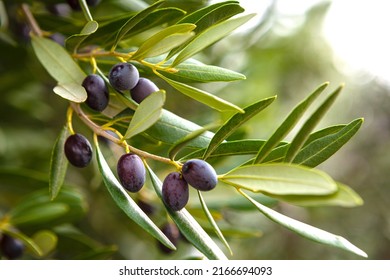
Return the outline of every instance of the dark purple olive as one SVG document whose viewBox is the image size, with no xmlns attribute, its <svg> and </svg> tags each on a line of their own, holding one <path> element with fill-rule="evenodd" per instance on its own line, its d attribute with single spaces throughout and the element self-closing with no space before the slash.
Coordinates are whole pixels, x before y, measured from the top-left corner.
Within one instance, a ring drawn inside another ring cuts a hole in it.
<svg viewBox="0 0 390 280">
<path fill-rule="evenodd" d="M 189 184 L 193 187 L 201 191 L 207 191 L 211 190 L 215 188 L 217 184 L 217 175 L 214 169 L 210 164 L 203 160 L 197 159 L 193 159 L 184 163 L 182 167 L 182 173 L 183 177 L 187 182 Z"/>
<path fill-rule="evenodd" d="M 183 179 L 180 173 L 176 172 L 171 172 L 173 173 L 168 174 L 163 183 L 162 188 L 162 196 L 163 200 L 168 207 L 174 211 L 178 211 L 182 209 L 187 203 L 189 199 L 189 191 L 187 182 Z"/>
<path fill-rule="evenodd" d="M 119 91 L 130 90 L 135 87 L 138 82 L 139 78 L 139 73 L 137 68 L 133 65 L 129 63 L 119 63 L 115 65 L 111 68 L 111 69 L 108 76 L 110 83 L 113 87 L 114 88 Z"/>
<path fill-rule="evenodd" d="M 137 85 L 130 91 L 132 99 L 138 103 L 140 103 L 147 97 L 151 94 L 159 90 L 159 88 L 150 80 L 146 78 L 139 78 Z"/>
<path fill-rule="evenodd" d="M 21 241 L 10 236 L 5 234 L 3 234 L 0 243 L 0 250 L 2 253 L 6 258 L 11 260 L 20 258 L 23 254 L 25 248 L 23 243 Z"/>
<path fill-rule="evenodd" d="M 76 134 L 70 135 L 65 142 L 64 149 L 65 154 L 69 162 L 73 165 L 80 168 L 85 167 L 88 165 L 92 158 L 92 148 L 90 143 L 87 138 L 80 134 Z"/>
<path fill-rule="evenodd" d="M 123 187 L 127 190 L 131 192 L 138 192 L 143 186 L 145 182 L 146 176 L 146 172 L 145 167 L 141 158 L 135 154 L 129 153 L 121 156 L 117 164 L 117 171 L 119 179 Z"/>
<path fill-rule="evenodd" d="M 180 239 L 180 232 L 176 225 L 174 223 L 168 222 L 164 224 L 163 224 L 160 229 L 172 243 L 173 245 L 177 246 L 178 243 Z M 175 251 L 167 247 L 160 242 L 158 240 L 158 247 L 162 253 L 169 254 L 173 252 Z"/>
<path fill-rule="evenodd" d="M 85 102 L 92 109 L 98 111 L 103 111 L 107 106 L 109 102 L 109 94 L 105 83 L 102 77 L 98 75 L 94 74 L 89 74 L 83 81 L 82 85 L 85 89 L 87 93 L 87 98 Z"/>
</svg>

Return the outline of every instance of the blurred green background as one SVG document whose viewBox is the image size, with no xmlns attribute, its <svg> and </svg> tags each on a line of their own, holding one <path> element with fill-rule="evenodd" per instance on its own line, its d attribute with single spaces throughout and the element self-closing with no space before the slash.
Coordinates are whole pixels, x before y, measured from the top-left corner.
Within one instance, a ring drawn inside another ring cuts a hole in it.
<svg viewBox="0 0 390 280">
<path fill-rule="evenodd" d="M 239 105 L 244 106 L 265 97 L 277 94 L 278 98 L 270 108 L 250 122 L 242 133 L 248 138 L 267 138 L 295 105 L 321 83 L 329 81 L 331 90 L 345 82 L 343 93 L 318 128 L 333 124 L 346 123 L 356 118 L 364 117 L 365 121 L 359 133 L 334 156 L 319 168 L 326 171 L 335 179 L 349 185 L 364 198 L 364 206 L 349 209 L 337 207 L 304 208 L 283 204 L 278 205 L 278 211 L 320 228 L 345 237 L 366 252 L 370 259 L 388 259 L 390 255 L 390 193 L 389 189 L 390 143 L 389 81 L 376 73 L 363 68 L 358 69 L 346 63 L 335 51 L 323 32 L 325 23 L 342 28 L 347 23 L 348 13 L 354 13 L 353 7 L 345 11 L 345 21 L 332 22 L 333 18 L 329 16 L 333 3 L 329 1 L 314 1 L 310 6 L 289 4 L 285 1 L 265 1 L 262 5 L 254 7 L 247 1 L 242 1 L 243 6 L 259 15 L 251 24 L 214 45 L 198 56 L 199 60 L 241 72 L 247 76 L 247 80 L 228 84 L 217 84 L 205 85 L 208 90 Z M 18 16 L 13 17 L 12 26 L 6 23 L 2 14 L 2 35 L 0 43 L 0 218 L 36 192 L 47 196 L 49 164 L 52 148 L 57 136 L 65 122 L 67 103 L 52 92 L 54 82 L 35 59 L 28 41 L 23 34 L 23 26 L 16 24 Z M 151 259 L 170 258 L 184 258 L 198 255 L 189 245 L 182 241 L 176 253 L 166 256 L 159 251 L 154 240 L 131 222 L 115 205 L 102 184 L 95 162 L 84 170 L 69 167 L 66 179 L 66 188 L 76 195 L 80 203 L 73 216 L 63 220 L 54 219 L 47 223 L 21 223 L 20 230 L 31 237 L 41 230 L 50 229 L 58 238 L 58 247 L 44 258 L 50 259 L 85 258 Z M 229 228 L 246 229 L 255 236 L 245 238 L 232 234 L 227 238 L 234 252 L 233 259 L 360 259 L 351 254 L 306 240 L 265 219 L 257 212 L 242 212 L 225 209 L 222 213 Z M 180 104 L 189 101 L 174 93 L 168 101 L 167 107 L 179 115 L 190 119 L 203 125 L 216 116 L 203 113 L 204 107 L 197 104 L 190 104 L 191 111 Z M 378 41 L 369 37 L 371 44 L 361 53 L 362 59 L 375 54 L 383 36 L 379 27 L 368 31 L 376 33 Z M 375 12 L 366 11 L 365 18 L 367 22 L 375 20 Z M 75 126 L 90 138 L 92 134 L 76 121 Z M 152 218 L 161 225 L 166 217 L 160 213 Z M 344 29 L 350 31 L 344 34 L 345 39 L 363 30 Z M 128 9 L 144 6 L 143 1 L 132 1 L 133 6 Z M 204 5 L 206 1 L 191 1 L 194 8 Z M 155 198 L 151 195 L 143 198 L 153 203 Z M 13 5 L 4 1 L 11 14 Z M 107 5 L 111 2 L 121 5 L 118 1 L 102 1 Z M 11 37 L 18 45 L 7 42 Z M 155 208 L 160 209 L 162 205 L 156 202 Z M 175 5 L 181 1 L 169 1 Z M 28 254 L 24 258 L 35 258 Z M 383 57 L 383 64 L 389 58 Z M 327 29 L 328 36 L 333 30 Z M 102 9 L 94 12 L 102 13 Z M 367 40 L 362 36 L 362 42 Z"/>
</svg>

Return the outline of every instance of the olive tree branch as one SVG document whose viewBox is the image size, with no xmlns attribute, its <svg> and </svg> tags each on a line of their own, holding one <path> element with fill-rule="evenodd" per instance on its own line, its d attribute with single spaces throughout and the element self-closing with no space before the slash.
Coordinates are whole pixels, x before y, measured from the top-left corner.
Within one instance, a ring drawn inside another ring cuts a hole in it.
<svg viewBox="0 0 390 280">
<path fill-rule="evenodd" d="M 171 159 L 163 157 L 153 154 L 147 152 L 136 148 L 128 144 L 126 140 L 117 138 L 107 132 L 107 130 L 97 124 L 90 119 L 83 111 L 78 103 L 70 102 L 71 106 L 74 111 L 80 119 L 85 124 L 92 129 L 95 134 L 103 137 L 111 141 L 116 144 L 125 148 L 126 150 L 138 155 L 142 158 L 147 158 L 151 159 L 172 165 L 176 167 L 181 166 L 176 162 L 171 160 Z"/>
</svg>

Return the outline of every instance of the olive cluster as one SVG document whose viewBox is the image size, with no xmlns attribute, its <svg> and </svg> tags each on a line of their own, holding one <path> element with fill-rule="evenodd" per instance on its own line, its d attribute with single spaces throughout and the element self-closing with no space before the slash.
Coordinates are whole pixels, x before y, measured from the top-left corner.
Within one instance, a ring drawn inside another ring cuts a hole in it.
<svg viewBox="0 0 390 280">
<path fill-rule="evenodd" d="M 167 175 L 163 182 L 162 189 L 162 197 L 165 204 L 174 211 L 179 211 L 186 205 L 189 199 L 189 185 L 200 191 L 208 191 L 214 189 L 217 183 L 217 175 L 213 167 L 205 161 L 198 159 L 193 159 L 184 163 L 180 172 L 172 172 Z M 127 190 L 134 193 L 139 191 L 144 186 L 146 175 L 146 170 L 141 158 L 137 154 L 128 153 L 121 156 L 117 164 L 117 173 L 122 186 Z"/>
<path fill-rule="evenodd" d="M 217 184 L 217 175 L 213 167 L 205 161 L 198 159 L 193 159 L 184 163 L 182 167 L 181 173 L 177 172 L 169 173 L 163 182 L 162 189 L 162 198 L 167 206 L 174 211 L 178 211 L 185 207 L 189 199 L 189 185 L 200 191 L 208 191 L 214 189 Z"/>
<path fill-rule="evenodd" d="M 186 205 L 189 199 L 189 185 L 200 191 L 208 191 L 214 189 L 217 183 L 217 175 L 214 169 L 210 164 L 203 160 L 197 159 L 193 159 L 184 163 L 180 171 L 169 173 L 164 180 L 162 187 L 162 197 L 165 204 L 174 211 L 179 211 Z M 158 87 L 149 79 L 140 77 L 138 70 L 135 66 L 130 63 L 125 62 L 115 64 L 109 72 L 108 79 L 111 86 L 115 89 L 122 92 L 129 90 L 133 100 L 140 103 L 148 96 L 154 92 L 158 91 Z M 126 153 L 120 157 L 117 163 L 117 172 L 120 182 L 125 189 L 130 192 L 138 192 L 144 185 L 146 176 L 146 172 L 144 164 L 142 160 L 137 154 L 131 153 Z M 84 167 L 88 165 L 92 158 L 92 149 L 90 143 L 83 135 L 76 133 L 68 137 L 65 143 L 65 154 L 70 163 L 77 167 Z M 84 80 L 82 84 L 87 93 L 87 98 L 85 103 L 92 109 L 98 111 L 102 111 L 107 107 L 109 100 L 109 96 L 106 84 L 101 76 L 94 74 L 90 74 Z"/>
<path fill-rule="evenodd" d="M 136 67 L 129 63 L 118 63 L 111 68 L 108 76 L 111 86 L 118 91 L 130 90 L 133 100 L 139 103 L 152 93 L 159 90 L 158 88 L 153 82 L 146 78 L 139 77 L 139 73 Z M 104 80 L 102 77 L 96 74 L 90 74 L 83 80 L 82 85 L 85 89 L 87 93 L 86 105 L 93 110 L 100 112 L 104 110 L 108 106 L 109 100 L 109 94 L 108 89 Z M 80 134 L 76 133 L 68 137 L 65 143 L 65 154 L 70 163 L 75 166 L 81 168 L 88 165 L 92 158 L 92 148 L 87 138 Z M 138 184 L 128 182 L 126 179 L 123 184 L 129 191 L 138 191 L 144 183 L 138 182 Z M 142 160 L 138 159 L 137 162 L 142 164 Z M 133 158 L 135 154 L 130 157 Z"/>
<path fill-rule="evenodd" d="M 123 91 L 130 90 L 131 98 L 138 103 L 140 103 L 148 96 L 154 92 L 159 90 L 157 86 L 150 80 L 146 78 L 140 77 L 138 70 L 135 66 L 129 63 L 123 62 L 125 63 L 118 63 L 112 67 L 109 73 L 109 79 L 110 83 L 115 89 L 119 91 Z"/>
<path fill-rule="evenodd" d="M 0 238 L 0 251 L 2 255 L 11 260 L 20 258 L 23 254 L 25 248 L 23 243 L 19 240 L 6 234 L 3 234 Z"/>
</svg>

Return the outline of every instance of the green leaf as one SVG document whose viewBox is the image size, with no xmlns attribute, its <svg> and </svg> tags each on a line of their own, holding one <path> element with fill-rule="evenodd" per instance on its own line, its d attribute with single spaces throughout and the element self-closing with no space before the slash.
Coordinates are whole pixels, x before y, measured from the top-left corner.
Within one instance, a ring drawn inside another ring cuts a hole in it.
<svg viewBox="0 0 390 280">
<path fill-rule="evenodd" d="M 38 245 L 41 250 L 43 255 L 47 255 L 48 254 L 54 250 L 57 244 L 58 239 L 57 235 L 53 232 L 48 230 L 41 230 L 33 235 L 32 240 Z"/>
<path fill-rule="evenodd" d="M 202 253 L 209 259 L 213 259 L 225 260 L 227 259 L 224 254 L 211 238 L 185 208 L 179 211 L 173 211 L 168 207 L 166 207 L 167 212 L 178 227 L 180 231 L 185 237 L 191 243 Z M 162 201 L 162 183 L 155 173 L 146 165 L 148 171 L 154 188 L 158 196 Z"/>
<path fill-rule="evenodd" d="M 234 30 L 245 23 L 254 16 L 254 14 L 251 14 L 228 20 L 218 24 L 212 26 L 201 33 L 184 48 L 178 55 L 175 59 L 171 66 L 172 67 L 177 65 L 191 57 L 205 48 L 226 36 Z"/>
<path fill-rule="evenodd" d="M 85 89 L 81 84 L 73 83 L 67 83 L 65 84 L 58 84 L 53 90 L 55 93 L 63 98 L 73 102 L 80 103 L 84 102 L 87 98 L 87 93 Z"/>
<path fill-rule="evenodd" d="M 330 83 L 324 83 L 318 87 L 318 88 L 299 104 L 295 107 L 283 122 L 276 130 L 264 145 L 259 151 L 253 163 L 258 163 L 262 162 L 277 144 L 284 139 L 287 135 L 294 127 L 307 109 L 312 103 L 328 85 Z"/>
<path fill-rule="evenodd" d="M 246 79 L 245 75 L 231 70 L 216 66 L 210 65 L 206 65 L 199 62 L 195 62 L 191 59 L 189 59 L 174 68 L 178 71 L 174 73 L 165 72 L 164 75 L 165 76 L 176 81 L 185 83 L 198 82 L 206 82 L 204 83 L 213 82 L 226 82 L 233 81 L 242 80 Z"/>
<path fill-rule="evenodd" d="M 239 5 L 237 1 L 225 1 L 227 2 L 218 3 L 205 7 L 194 12 L 186 16 L 177 23 L 193 23 L 198 27 L 194 30 L 198 35 L 204 30 L 225 20 L 235 15 L 244 11 L 244 9 Z M 168 59 L 172 57 L 185 47 L 188 44 L 186 44 L 173 50 L 168 56 Z"/>
<path fill-rule="evenodd" d="M 180 45 L 195 35 L 192 31 L 197 27 L 192 24 L 178 24 L 176 25 L 170 26 L 158 32 L 145 41 L 134 54 L 131 58 L 135 60 L 138 59 L 143 59 L 147 57 L 152 57 L 160 55 L 165 53 L 177 46 Z"/>
<path fill-rule="evenodd" d="M 164 104 L 165 100 L 165 92 L 161 90 L 153 93 L 142 101 L 136 110 L 127 130 L 124 136 L 125 139 L 128 139 L 144 131 L 150 127 L 157 122 L 160 117 L 162 113 L 162 108 Z"/>
<path fill-rule="evenodd" d="M 228 250 L 231 255 L 233 255 L 233 253 L 229 245 L 221 231 L 218 226 L 209 210 L 205 201 L 200 191 L 197 191 L 198 193 L 199 200 L 201 204 L 203 210 L 212 228 L 220 240 Z"/>
<path fill-rule="evenodd" d="M 32 207 L 27 210 L 29 211 L 17 212 L 18 213 L 12 212 L 10 214 L 10 221 L 13 225 L 20 226 L 32 225 L 39 224 L 43 224 L 47 223 L 67 214 L 69 210 L 69 206 L 63 203 L 55 202 L 51 202 L 53 203 L 48 203 L 40 205 L 40 207 Z"/>
<path fill-rule="evenodd" d="M 193 23 L 195 24 L 200 20 L 211 14 L 214 11 L 218 10 L 219 8 L 229 4 L 233 4 L 237 5 L 240 1 L 223 1 L 225 2 L 221 2 L 210 5 L 208 5 L 189 14 L 182 18 L 178 23 Z"/>
<path fill-rule="evenodd" d="M 315 167 L 326 160 L 335 153 L 345 144 L 351 139 L 360 128 L 363 122 L 363 119 L 356 119 L 335 133 L 327 135 L 310 142 L 310 144 L 304 146 L 304 148 L 300 150 L 296 157 L 294 159 L 293 163 L 300 164 L 311 167 Z"/>
<path fill-rule="evenodd" d="M 207 158 L 216 158 L 220 157 L 245 155 L 256 154 L 259 149 L 265 142 L 265 140 L 254 140 L 251 139 L 247 140 L 241 140 L 229 141 L 221 143 Z M 207 148 L 202 148 L 191 153 L 181 158 L 180 160 L 185 160 L 195 158 L 202 158 Z"/>
<path fill-rule="evenodd" d="M 302 148 L 309 136 L 312 131 L 332 105 L 344 86 L 339 86 L 321 105 L 309 118 L 303 125 L 294 138 L 291 143 L 284 160 L 286 162 L 292 162 L 299 151 Z"/>
<path fill-rule="evenodd" d="M 186 119 L 180 117 L 167 110 L 163 109 L 161 116 L 157 122 L 151 127 L 144 132 L 147 136 L 161 142 L 166 144 L 171 145 L 176 143 L 195 131 L 202 129 L 202 127 Z M 199 148 L 206 147 L 214 134 L 211 132 L 207 131 L 187 143 L 187 147 L 194 148 Z M 135 103 L 128 97 L 124 95 L 118 94 L 117 96 L 131 109 Z M 128 109 L 115 116 L 118 117 L 122 117 L 125 115 L 133 116 L 134 111 Z"/>
<path fill-rule="evenodd" d="M 155 73 L 167 82 L 173 87 L 182 93 L 206 105 L 219 111 L 230 111 L 245 112 L 241 108 L 225 100 L 218 97 L 207 92 L 193 87 L 176 81 L 170 79 L 164 76 L 157 72 Z"/>
<path fill-rule="evenodd" d="M 74 52 L 76 52 L 81 43 L 89 36 L 97 31 L 99 24 L 95 21 L 88 21 L 83 28 L 79 34 L 75 34 L 69 37 L 66 41 L 66 48 Z"/>
<path fill-rule="evenodd" d="M 152 137 L 157 140 L 163 142 L 167 144 L 173 144 L 177 143 L 189 135 L 193 133 L 202 129 L 202 127 L 186 119 L 180 117 L 167 110 L 163 110 L 160 119 L 150 128 L 146 132 L 148 136 Z M 188 142 L 186 142 L 187 147 L 194 148 L 206 147 L 214 134 L 206 130 L 205 132 Z"/>
<path fill-rule="evenodd" d="M 321 138 L 328 136 L 328 135 L 337 133 L 341 130 L 346 127 L 346 124 L 339 124 L 337 125 L 329 126 L 314 132 L 310 135 L 307 141 L 305 142 L 304 147 L 305 147 L 311 143 L 312 142 Z"/>
<path fill-rule="evenodd" d="M 354 190 L 347 186 L 338 182 L 337 183 L 338 189 L 336 193 L 330 195 L 320 196 L 306 196 L 308 195 L 300 196 L 280 196 L 276 197 L 276 198 L 298 206 L 308 207 L 317 206 L 315 207 L 324 206 L 331 206 L 354 207 L 363 205 L 363 200 Z"/>
<path fill-rule="evenodd" d="M 68 164 L 68 161 L 65 155 L 64 150 L 64 144 L 66 140 L 69 135 L 68 127 L 64 126 L 61 131 L 56 141 L 52 151 L 51 159 L 50 164 L 49 187 L 49 192 L 52 200 L 56 198 L 64 182 Z"/>
<path fill-rule="evenodd" d="M 153 11 L 159 7 L 164 1 L 157 1 L 152 5 L 136 14 L 127 21 L 119 30 L 116 35 L 116 37 L 113 45 L 111 49 L 113 51 L 114 51 L 118 44 L 130 30 L 131 30 L 140 22 L 146 17 Z"/>
<path fill-rule="evenodd" d="M 334 153 L 344 144 L 341 143 L 348 140 L 344 137 L 340 138 L 340 142 L 335 142 L 331 145 L 332 140 L 331 139 L 340 137 L 344 132 L 338 133 L 346 127 L 346 125 L 335 125 L 337 126 L 332 126 L 322 129 L 311 134 L 308 139 L 305 143 L 302 149 L 292 163 L 301 164 L 310 167 L 314 167 L 324 161 L 328 158 Z M 287 151 L 289 149 L 290 143 L 284 143 L 278 147 L 274 148 L 270 154 L 262 161 L 263 163 L 276 162 L 283 162 Z M 306 148 L 315 140 L 317 144 L 311 148 L 317 147 L 318 154 L 314 155 L 315 151 L 311 149 L 309 150 Z M 307 157 L 311 157 L 313 154 L 313 159 L 304 163 L 300 160 L 303 160 Z M 324 150 L 320 152 L 319 150 L 329 143 L 329 147 Z M 346 137 L 352 137 L 352 130 L 351 134 L 347 133 Z M 352 122 L 350 125 L 353 126 Z M 337 133 L 338 137 L 335 135 Z"/>
<path fill-rule="evenodd" d="M 117 179 L 112 172 L 103 155 L 100 149 L 96 140 L 95 142 L 96 146 L 96 150 L 99 169 L 101 174 L 102 174 L 104 183 L 112 197 L 115 202 L 122 211 L 130 218 L 140 226 L 146 231 L 166 246 L 174 250 L 176 249 L 172 243 L 161 231 L 153 222 L 141 209 L 137 204 L 128 194 L 121 185 Z"/>
<path fill-rule="evenodd" d="M 203 134 L 216 125 L 210 125 L 194 131 L 184 137 L 177 142 L 173 145 L 171 147 L 168 152 L 169 158 L 173 160 L 179 151 L 191 141 L 196 138 Z"/>
<path fill-rule="evenodd" d="M 306 224 L 283 215 L 259 203 L 240 190 L 238 191 L 245 197 L 263 214 L 268 218 L 273 221 L 298 234 L 313 241 L 332 246 L 345 250 L 366 258 L 367 254 L 344 238 Z"/>
<path fill-rule="evenodd" d="M 166 8 L 157 9 L 148 14 L 125 34 L 121 40 L 121 41 L 129 39 L 133 36 L 158 26 L 174 23 L 185 14 L 185 11 L 174 7 L 168 7 Z M 117 38 L 118 32 L 121 28 L 125 26 L 127 22 L 130 24 L 130 22 L 135 15 L 127 13 L 123 16 L 119 16 L 104 22 L 99 22 L 99 29 L 94 33 L 87 37 L 83 44 L 84 45 L 91 45 L 96 44 L 100 46 L 109 48 L 113 46 Z"/>
<path fill-rule="evenodd" d="M 37 57 L 43 66 L 52 77 L 60 84 L 69 84 L 73 83 L 76 84 L 81 85 L 83 80 L 86 76 L 79 66 L 67 52 L 64 48 L 57 43 L 49 39 L 44 38 L 40 37 L 32 36 L 32 46 Z M 77 96 L 79 100 L 83 100 L 86 95 L 82 94 L 80 89 L 77 93 L 81 96 Z"/>
<path fill-rule="evenodd" d="M 242 166 L 232 170 L 226 174 L 219 176 L 219 180 L 225 183 L 254 192 L 260 192 L 275 195 L 326 195 L 334 193 L 337 191 L 337 185 L 327 174 L 321 171 L 308 168 L 303 166 L 280 163 L 273 164 L 261 164 Z"/>
<path fill-rule="evenodd" d="M 203 156 L 203 159 L 207 159 L 212 152 L 227 138 L 233 133 L 242 125 L 270 105 L 276 98 L 276 96 L 267 98 L 257 102 L 244 108 L 244 113 L 237 113 L 234 115 L 216 132 Z"/>
<path fill-rule="evenodd" d="M 196 21 L 195 23 L 197 27 L 195 31 L 199 33 L 206 29 L 210 27 L 226 20 L 240 13 L 244 12 L 244 8 L 239 5 L 238 3 L 230 2 L 226 2 L 222 5 L 219 5 L 214 9 L 210 11 Z"/>
<path fill-rule="evenodd" d="M 81 217 L 85 214 L 87 208 L 84 197 L 77 191 L 68 189 L 63 187 L 57 196 L 55 202 L 52 201 L 50 195 L 47 191 L 47 189 L 41 189 L 23 198 L 8 214 L 13 224 L 17 224 L 19 226 L 28 226 L 43 225 L 46 227 L 57 224 L 73 222 Z"/>
</svg>

